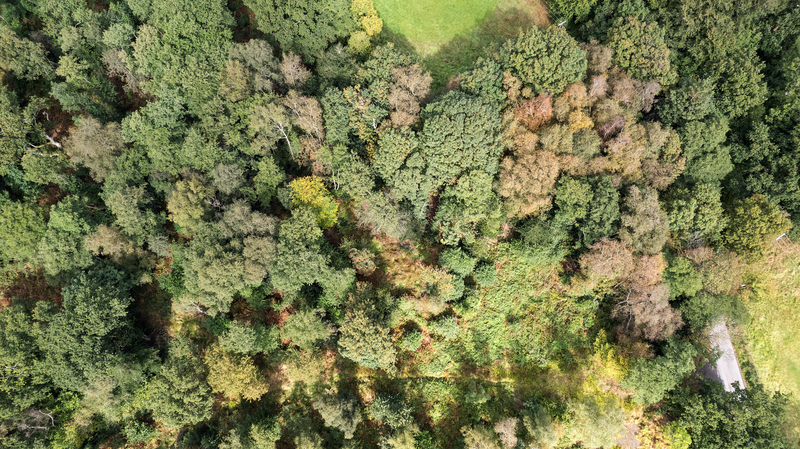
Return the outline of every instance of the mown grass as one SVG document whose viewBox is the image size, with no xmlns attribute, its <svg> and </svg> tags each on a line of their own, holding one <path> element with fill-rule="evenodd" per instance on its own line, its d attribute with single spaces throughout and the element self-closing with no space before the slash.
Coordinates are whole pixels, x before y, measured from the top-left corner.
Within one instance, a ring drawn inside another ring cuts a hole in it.
<svg viewBox="0 0 800 449">
<path fill-rule="evenodd" d="M 432 89 L 437 91 L 445 87 L 449 80 L 465 70 L 478 58 L 493 53 L 505 39 L 515 37 L 521 32 L 533 26 L 546 27 L 550 22 L 544 0 L 374 0 L 375 7 L 384 22 L 383 36 L 404 51 L 413 52 L 419 55 L 425 68 L 430 71 L 434 79 Z"/>
<path fill-rule="evenodd" d="M 425 42 L 444 42 L 469 31 L 483 20 L 487 14 L 497 6 L 498 0 L 374 0 L 374 4 L 385 25 L 395 32 L 402 34 L 412 41 Z"/>
<path fill-rule="evenodd" d="M 759 379 L 767 388 L 793 394 L 792 403 L 785 429 L 787 435 L 794 445 L 800 446 L 800 366 L 797 358 L 800 353 L 800 323 L 797 319 L 797 314 L 800 309 L 800 267 L 795 263 L 800 261 L 799 252 L 788 258 L 788 252 L 776 247 L 762 262 L 749 266 L 749 272 L 745 281 L 749 286 L 749 291 L 743 296 L 745 304 L 751 315 L 751 321 L 745 330 L 748 351 L 751 361 L 755 365 Z M 800 250 L 800 245 L 795 245 L 792 251 Z"/>
</svg>

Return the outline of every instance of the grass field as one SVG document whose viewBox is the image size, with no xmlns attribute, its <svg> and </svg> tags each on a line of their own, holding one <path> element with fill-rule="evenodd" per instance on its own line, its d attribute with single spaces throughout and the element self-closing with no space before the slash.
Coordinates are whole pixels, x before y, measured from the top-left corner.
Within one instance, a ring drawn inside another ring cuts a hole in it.
<svg viewBox="0 0 800 449">
<path fill-rule="evenodd" d="M 751 315 L 751 324 L 744 330 L 749 356 L 757 371 L 759 379 L 768 389 L 793 393 L 792 404 L 786 430 L 794 444 L 800 446 L 800 361 L 797 356 L 800 352 L 800 322 L 796 319 L 800 306 L 800 268 L 794 262 L 800 262 L 800 253 L 794 255 L 794 259 L 787 257 L 784 251 L 774 248 L 776 252 L 768 256 L 763 262 L 749 267 L 749 274 L 745 281 L 749 284 L 751 291 L 744 296 L 746 305 Z M 795 245 L 795 250 L 800 250 L 800 245 Z"/>
<path fill-rule="evenodd" d="M 384 36 L 403 50 L 417 53 L 421 58 L 426 69 L 430 71 L 434 79 L 433 91 L 443 88 L 450 79 L 467 68 L 479 57 L 493 52 L 503 40 L 517 36 L 520 32 L 532 26 L 545 26 L 549 24 L 548 12 L 543 0 L 373 0 L 379 16 L 384 20 Z"/>
</svg>

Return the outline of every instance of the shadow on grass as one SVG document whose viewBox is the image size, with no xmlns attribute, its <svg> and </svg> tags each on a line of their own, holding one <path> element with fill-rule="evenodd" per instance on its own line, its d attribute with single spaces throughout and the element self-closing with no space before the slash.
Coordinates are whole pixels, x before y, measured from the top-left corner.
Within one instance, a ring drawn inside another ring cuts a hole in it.
<svg viewBox="0 0 800 449">
<path fill-rule="evenodd" d="M 479 57 L 491 55 L 499 50 L 505 40 L 515 37 L 532 26 L 536 25 L 536 19 L 528 12 L 516 7 L 512 8 L 497 7 L 484 17 L 480 24 L 471 30 L 443 44 L 432 54 L 428 56 L 421 56 L 422 64 L 431 74 L 433 81 L 431 88 L 433 93 L 444 89 L 450 79 L 467 70 Z M 385 28 L 382 33 L 386 41 L 393 42 L 398 49 L 404 52 L 419 54 L 418 47 L 404 36 Z"/>
</svg>

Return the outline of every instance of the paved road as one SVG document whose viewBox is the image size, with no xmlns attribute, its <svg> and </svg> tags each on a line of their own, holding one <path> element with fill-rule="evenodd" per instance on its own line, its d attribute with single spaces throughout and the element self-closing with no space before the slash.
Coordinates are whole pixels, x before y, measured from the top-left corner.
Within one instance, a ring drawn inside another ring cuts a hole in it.
<svg viewBox="0 0 800 449">
<path fill-rule="evenodd" d="M 727 327 L 724 321 L 720 320 L 712 328 L 709 334 L 712 346 L 712 348 L 719 350 L 722 354 L 714 367 L 706 367 L 702 372 L 712 379 L 722 383 L 726 391 L 733 391 L 733 383 L 738 382 L 743 389 L 745 385 L 739 365 L 730 337 Z"/>
</svg>

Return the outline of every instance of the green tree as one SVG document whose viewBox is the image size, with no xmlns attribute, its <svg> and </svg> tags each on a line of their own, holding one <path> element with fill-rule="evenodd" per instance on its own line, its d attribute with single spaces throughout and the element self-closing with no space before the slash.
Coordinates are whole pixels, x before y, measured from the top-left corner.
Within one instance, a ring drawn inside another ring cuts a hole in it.
<svg viewBox="0 0 800 449">
<path fill-rule="evenodd" d="M 389 333 L 391 329 L 385 324 L 383 315 L 380 310 L 376 307 L 371 288 L 366 284 L 358 284 L 355 291 L 350 297 L 347 311 L 343 323 L 340 328 L 339 348 L 342 355 L 366 367 L 374 369 L 383 369 L 390 372 L 394 372 L 395 350 Z"/>
<path fill-rule="evenodd" d="M 480 424 L 476 425 L 462 427 L 461 432 L 464 437 L 464 444 L 467 449 L 501 449 L 502 446 L 495 432 L 489 427 Z"/>
<path fill-rule="evenodd" d="M 261 353 L 276 349 L 278 345 L 277 334 L 272 327 L 269 328 L 259 323 L 252 325 L 240 320 L 236 320 L 231 322 L 230 326 L 219 338 L 220 345 L 225 351 L 233 353 L 248 355 L 253 355 L 257 353 Z"/>
<path fill-rule="evenodd" d="M 674 84 L 676 77 L 676 73 L 670 66 L 670 51 L 665 40 L 664 30 L 654 21 L 647 23 L 635 17 L 618 17 L 609 31 L 606 41 L 614 51 L 612 62 L 624 70 L 633 78 L 644 81 L 655 80 L 664 86 Z"/>
<path fill-rule="evenodd" d="M 760 256 L 768 241 L 777 237 L 789 230 L 792 226 L 786 214 L 762 195 L 757 194 L 733 203 L 728 212 L 729 226 L 724 235 L 724 239 L 727 246 L 735 251 L 753 258 Z"/>
<path fill-rule="evenodd" d="M 420 153 L 424 158 L 427 169 L 425 175 L 434 189 L 449 183 L 461 174 L 471 170 L 481 170 L 493 176 L 498 170 L 498 160 L 503 148 L 499 138 L 500 121 L 494 106 L 483 98 L 475 98 L 453 90 L 426 106 L 422 114 L 424 124 L 421 139 Z"/>
<path fill-rule="evenodd" d="M 34 322 L 30 314 L 20 303 L 3 309 L 0 313 L 0 364 L 5 367 L 0 379 L 0 419 L 5 421 L 35 406 L 48 399 L 52 393 L 52 380 L 48 374 L 48 367 L 44 360 L 44 356 L 37 343 Z"/>
<path fill-rule="evenodd" d="M 93 261 L 92 255 L 84 246 L 85 237 L 91 233 L 94 227 L 91 218 L 87 216 L 86 201 L 73 195 L 63 199 L 57 204 L 51 208 L 47 230 L 38 245 L 38 257 L 42 264 L 46 274 L 56 281 L 65 281 L 78 271 L 91 265 Z"/>
<path fill-rule="evenodd" d="M 214 399 L 211 389 L 205 381 L 205 374 L 194 358 L 185 357 L 169 357 L 156 377 L 147 384 L 148 407 L 153 413 L 153 419 L 164 424 L 169 429 L 179 429 L 187 425 L 194 425 L 211 417 L 212 407 Z"/>
<path fill-rule="evenodd" d="M 304 351 L 309 351 L 313 350 L 317 342 L 325 339 L 331 334 L 331 330 L 322 320 L 314 310 L 308 309 L 303 309 L 292 315 L 285 321 L 281 330 L 281 338 L 290 340 Z"/>
<path fill-rule="evenodd" d="M 680 296 L 692 297 L 703 288 L 703 276 L 689 259 L 684 257 L 674 257 L 669 261 L 669 265 L 666 269 L 663 275 L 663 280 L 670 288 L 670 298 L 674 299 Z"/>
<path fill-rule="evenodd" d="M 633 399 L 638 403 L 645 406 L 661 401 L 669 391 L 673 389 L 682 382 L 684 378 L 695 370 L 695 365 L 693 359 L 697 352 L 690 342 L 673 338 L 669 340 L 664 350 L 664 355 L 649 359 L 640 358 L 635 361 L 628 375 L 621 384 L 623 388 L 634 390 Z"/>
<path fill-rule="evenodd" d="M 477 263 L 477 259 L 469 255 L 459 248 L 447 248 L 439 254 L 439 265 L 460 276 L 465 277 L 471 275 Z"/>
<path fill-rule="evenodd" d="M 679 129 L 683 146 L 683 153 L 686 158 L 686 169 L 683 174 L 684 179 L 693 183 L 699 182 L 712 183 L 722 180 L 733 168 L 729 148 L 722 145 L 729 129 L 727 120 L 721 117 L 716 117 L 702 121 L 695 121 L 689 122 Z"/>
<path fill-rule="evenodd" d="M 593 193 L 589 211 L 585 218 L 579 223 L 578 228 L 582 234 L 584 244 L 589 246 L 601 239 L 611 236 L 616 229 L 620 215 L 619 200 L 619 192 L 613 185 L 610 177 L 606 176 L 598 179 L 593 182 Z"/>
<path fill-rule="evenodd" d="M 230 400 L 237 400 L 241 398 L 251 401 L 256 401 L 268 391 L 267 380 L 253 363 L 253 359 L 248 356 L 226 352 L 220 345 L 213 345 L 206 352 L 204 362 L 208 369 L 207 381 L 214 392 L 221 393 Z"/>
<path fill-rule="evenodd" d="M 526 33 L 522 33 L 517 39 L 508 41 L 504 46 L 504 63 L 524 84 L 529 86 L 536 94 L 544 92 L 556 95 L 562 92 L 568 84 L 581 80 L 587 71 L 586 51 L 581 50 L 577 42 L 565 31 L 555 26 L 551 26 L 543 30 L 532 26 Z"/>
<path fill-rule="evenodd" d="M 135 335 L 127 315 L 127 308 L 133 300 L 128 294 L 133 282 L 127 275 L 112 268 L 107 267 L 94 271 L 84 272 L 72 280 L 71 284 L 63 290 L 63 310 L 57 310 L 52 303 L 39 302 L 35 310 L 35 318 L 42 323 L 37 339 L 55 385 L 61 388 L 76 391 L 83 391 L 105 377 L 128 369 L 141 370 L 132 354 Z M 120 385 L 124 389 L 131 385 Z M 128 376 L 129 380 L 137 376 Z"/>
<path fill-rule="evenodd" d="M 350 390 L 336 394 L 326 394 L 316 397 L 313 402 L 314 407 L 324 419 L 326 426 L 335 428 L 344 432 L 344 439 L 352 439 L 357 425 L 362 421 L 361 408 L 356 397 Z"/>
<path fill-rule="evenodd" d="M 16 163 L 30 146 L 44 144 L 45 137 L 40 125 L 36 122 L 35 117 L 42 105 L 42 101 L 33 96 L 25 107 L 21 106 L 14 92 L 2 86 L 0 90 L 0 131 L 0 169 L 0 175 L 5 175 L 9 165 Z"/>
<path fill-rule="evenodd" d="M 297 0 L 290 2 L 284 2 L 273 0 L 246 0 L 245 4 L 255 13 L 258 28 L 276 41 L 284 52 L 292 51 L 303 55 L 306 60 L 313 63 L 316 57 L 322 53 L 330 44 L 347 36 L 355 26 L 350 11 L 350 3 L 346 0 L 328 0 L 319 2 L 315 1 Z"/>
<path fill-rule="evenodd" d="M 0 195 L 0 262 L 4 265 L 12 261 L 25 262 L 35 255 L 38 243 L 44 237 L 47 227 L 42 209 L 33 204 L 13 201 Z"/>
<path fill-rule="evenodd" d="M 729 448 L 733 449 L 750 447 L 761 448 L 774 448 L 787 447 L 781 429 L 785 417 L 788 398 L 779 392 L 773 393 L 765 391 L 763 386 L 757 383 L 748 386 L 746 390 L 738 385 L 733 392 L 723 391 L 723 386 L 716 382 L 709 382 L 700 394 L 680 398 L 676 400 L 682 411 L 680 420 L 691 437 L 692 446 L 714 449 Z"/>
<path fill-rule="evenodd" d="M 545 447 L 555 446 L 558 442 L 558 437 L 556 433 L 550 413 L 545 406 L 534 401 L 530 401 L 525 404 L 525 409 L 522 413 L 522 417 L 523 423 L 534 444 L 538 444 Z"/>
<path fill-rule="evenodd" d="M 574 400 L 568 403 L 568 409 L 572 417 L 569 428 L 569 432 L 572 441 L 579 441 L 587 447 L 595 447 L 612 448 L 616 443 L 616 438 L 625 431 L 624 422 L 626 414 L 617 401 L 615 397 L 595 396 L 588 396 Z"/>
<path fill-rule="evenodd" d="M 625 199 L 625 210 L 621 217 L 620 239 L 640 251 L 650 254 L 655 254 L 660 252 L 667 238 L 669 222 L 665 212 L 661 209 L 657 192 L 651 187 L 640 188 L 634 185 L 629 188 L 629 192 Z"/>
</svg>

